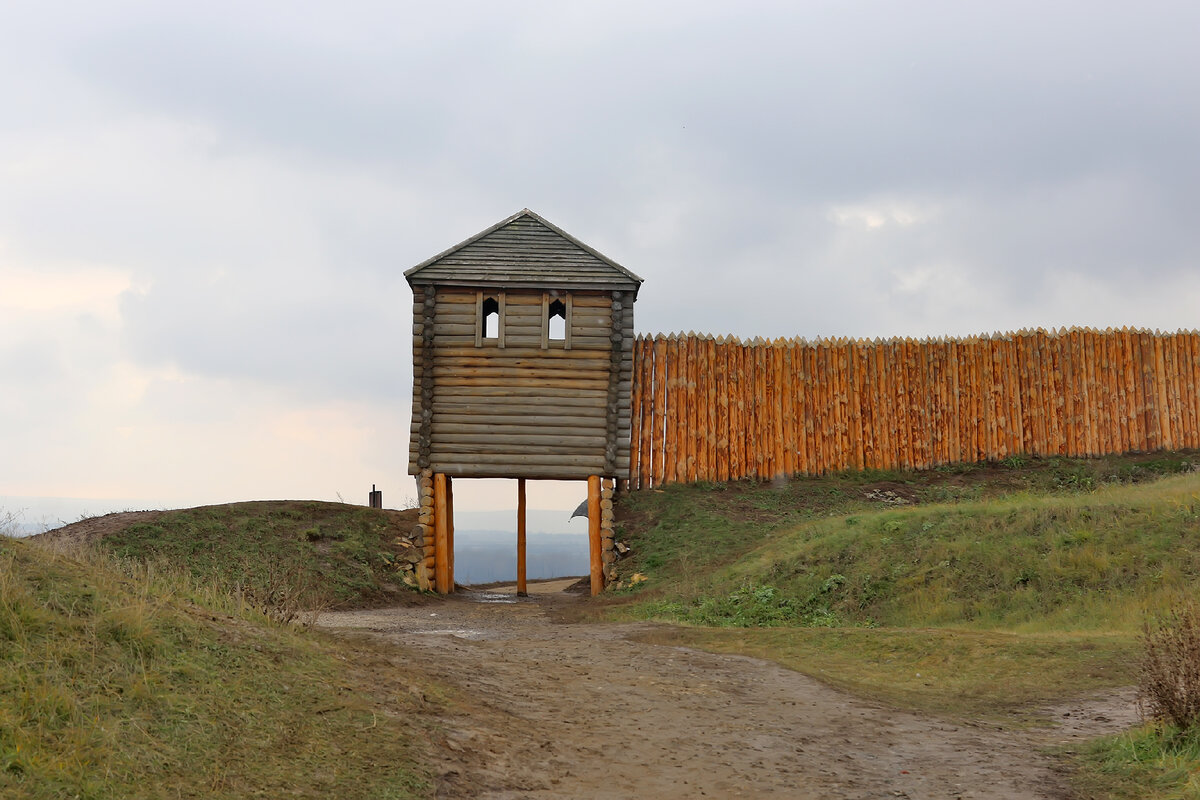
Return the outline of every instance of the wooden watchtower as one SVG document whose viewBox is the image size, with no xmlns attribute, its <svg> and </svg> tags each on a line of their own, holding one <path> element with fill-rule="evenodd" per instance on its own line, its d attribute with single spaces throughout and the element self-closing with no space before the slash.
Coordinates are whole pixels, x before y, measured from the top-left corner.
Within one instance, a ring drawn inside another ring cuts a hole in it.
<svg viewBox="0 0 1200 800">
<path fill-rule="evenodd" d="M 453 478 L 518 478 L 518 592 L 524 592 L 524 479 L 588 480 L 592 594 L 602 590 L 611 553 L 613 480 L 628 477 L 633 340 L 633 306 L 642 279 L 526 208 L 405 272 L 413 293 L 413 405 L 409 469 L 420 485 L 427 568 L 431 567 L 437 592 L 453 591 Z"/>
</svg>

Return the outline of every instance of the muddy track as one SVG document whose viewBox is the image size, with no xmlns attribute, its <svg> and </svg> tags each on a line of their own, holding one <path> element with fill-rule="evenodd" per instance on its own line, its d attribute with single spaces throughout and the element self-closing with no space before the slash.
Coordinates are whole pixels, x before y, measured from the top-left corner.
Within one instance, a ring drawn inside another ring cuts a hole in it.
<svg viewBox="0 0 1200 800">
<path fill-rule="evenodd" d="M 575 624 L 554 622 L 556 608 L 579 600 L 560 593 L 521 598 L 471 592 L 426 606 L 325 614 L 320 624 L 337 629 L 365 631 L 401 646 L 418 665 L 457 690 L 457 699 L 440 721 L 438 796 L 448 798 L 698 798 L 1066 798 L 1072 795 L 1051 757 L 1043 753 L 1046 745 L 1119 727 L 1132 721 L 1081 703 L 1070 709 L 1075 728 L 1027 735 L 950 722 L 866 702 L 765 661 L 640 643 L 629 638 L 649 629 L 649 624 Z"/>
</svg>

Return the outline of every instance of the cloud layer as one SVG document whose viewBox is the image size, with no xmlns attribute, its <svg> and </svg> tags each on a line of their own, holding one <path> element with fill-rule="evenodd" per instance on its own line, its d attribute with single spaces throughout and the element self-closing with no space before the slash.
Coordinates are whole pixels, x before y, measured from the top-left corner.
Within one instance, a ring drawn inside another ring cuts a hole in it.
<svg viewBox="0 0 1200 800">
<path fill-rule="evenodd" d="M 1133 10 L 1078 3 L 976 7 L 953 3 L 553 4 L 450 4 L 434 9 L 359 2 L 328 6 L 211 3 L 186 9 L 150 3 L 109 2 L 64 8 L 35 3 L 7 10 L 0 43 L 0 344 L 0 438 L 11 457 L 0 469 L 0 494 L 153 497 L 169 504 L 273 496 L 358 498 L 374 482 L 395 498 L 405 496 L 410 301 L 402 270 L 527 205 L 646 278 L 636 315 L 641 331 L 693 330 L 749 336 L 926 336 L 1066 325 L 1200 327 L 1199 216 L 1200 64 L 1191 40 L 1200 16 L 1192 3 L 1150 3 Z"/>
</svg>

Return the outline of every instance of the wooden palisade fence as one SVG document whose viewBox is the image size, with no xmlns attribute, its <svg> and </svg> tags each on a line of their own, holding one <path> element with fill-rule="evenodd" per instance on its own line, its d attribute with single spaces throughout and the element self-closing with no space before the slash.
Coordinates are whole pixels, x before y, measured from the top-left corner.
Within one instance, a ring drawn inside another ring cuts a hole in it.
<svg viewBox="0 0 1200 800">
<path fill-rule="evenodd" d="M 1024 455 L 1093 456 L 1125 452 L 1200 447 L 1200 332 L 1074 329 L 1047 332 L 1041 330 L 958 339 L 826 340 L 779 339 L 750 341 L 691 334 L 637 338 L 634 353 L 630 479 L 633 489 L 671 483 L 818 474 L 847 469 L 918 469 L 953 463 L 971 463 Z"/>
</svg>

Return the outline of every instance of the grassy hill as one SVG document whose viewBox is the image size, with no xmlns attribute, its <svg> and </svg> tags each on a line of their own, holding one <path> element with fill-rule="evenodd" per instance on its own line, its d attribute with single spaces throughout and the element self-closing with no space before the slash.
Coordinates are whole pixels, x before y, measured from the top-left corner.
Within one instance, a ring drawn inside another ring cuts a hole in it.
<svg viewBox="0 0 1200 800">
<path fill-rule="evenodd" d="M 411 669 L 400 686 L 395 667 L 379 668 L 388 657 L 364 643 L 352 644 L 275 623 L 189 576 L 96 556 L 81 561 L 30 542 L 0 537 L 0 697 L 0 796 L 38 798 L 239 798 L 271 795 L 286 786 L 293 797 L 398 798 L 426 796 L 426 780 L 417 766 L 427 733 L 420 728 L 420 702 L 409 690 Z"/>
<path fill-rule="evenodd" d="M 402 600 L 412 592 L 402 584 L 394 562 L 401 549 L 397 539 L 410 533 L 416 520 L 416 511 L 387 511 L 345 504 L 310 501 L 258 501 L 199 507 L 173 511 L 125 513 L 78 522 L 35 538 L 48 542 L 93 544 L 115 556 L 187 571 L 197 581 L 211 581 L 225 591 L 236 591 L 261 608 L 287 613 L 295 609 L 359 607 Z"/>
<path fill-rule="evenodd" d="M 1005 464 L 957 467 L 918 473 L 843 474 L 776 484 L 726 484 L 677 486 L 629 495 L 620 503 L 619 524 L 633 555 L 621 563 L 623 577 L 640 571 L 648 580 L 619 590 L 603 610 L 609 617 L 661 619 L 687 626 L 653 631 L 646 639 L 768 658 L 843 688 L 890 703 L 959 718 L 986 718 L 1005 725 L 1047 724 L 1046 706 L 1090 690 L 1109 690 L 1135 683 L 1141 626 L 1179 603 L 1200 597 L 1200 454 L 1189 452 L 1096 459 L 1011 460 Z M 1149 728 L 1099 744 L 1073 762 L 1083 784 L 1105 797 L 1200 797 L 1200 742 L 1180 748 Z"/>
</svg>

